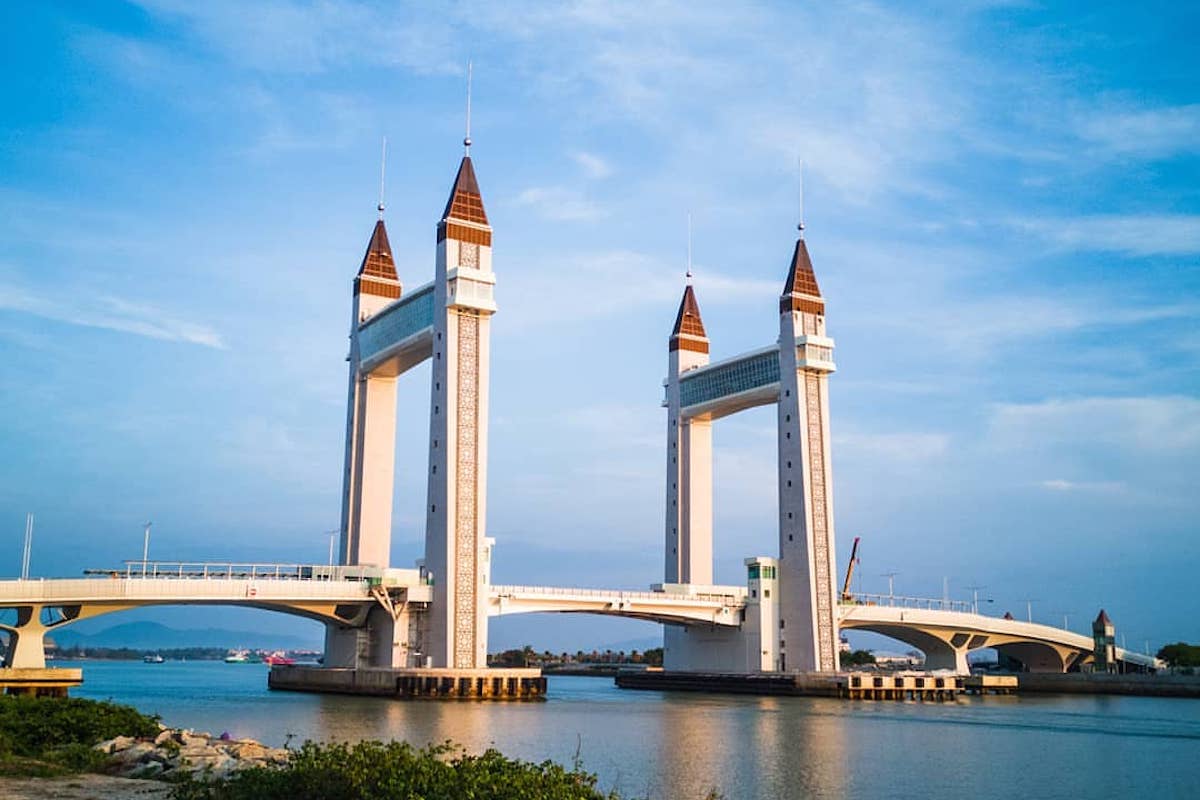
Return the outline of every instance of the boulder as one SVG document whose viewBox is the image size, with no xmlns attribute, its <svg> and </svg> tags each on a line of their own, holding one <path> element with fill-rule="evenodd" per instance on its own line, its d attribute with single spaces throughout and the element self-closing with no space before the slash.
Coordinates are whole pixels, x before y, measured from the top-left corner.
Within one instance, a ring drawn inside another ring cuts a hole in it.
<svg viewBox="0 0 1200 800">
<path fill-rule="evenodd" d="M 148 760 L 157 750 L 152 743 L 146 742 L 136 742 L 130 746 L 121 750 L 116 751 L 112 754 L 116 762 L 120 764 L 138 764 L 144 760 Z"/>
<path fill-rule="evenodd" d="M 240 760 L 263 760 L 267 758 L 268 754 L 268 749 L 264 746 L 256 742 L 250 741 L 246 741 L 237 743 L 228 750 L 229 754 L 234 757 Z"/>
<path fill-rule="evenodd" d="M 112 754 L 127 749 L 138 741 L 134 737 L 118 736 L 113 739 L 102 742 L 96 745 L 95 749 L 99 750 L 107 754 Z"/>
<path fill-rule="evenodd" d="M 210 738 L 207 734 L 201 733 L 196 733 L 190 730 L 181 730 L 176 733 L 176 740 L 182 745 L 186 746 L 194 743 L 207 745 Z"/>
<path fill-rule="evenodd" d="M 153 739 L 155 746 L 161 746 L 172 740 L 174 735 L 173 731 L 169 729 L 164 729 Z"/>
<path fill-rule="evenodd" d="M 265 759 L 273 764 L 287 764 L 290 760 L 290 751 L 283 748 L 269 748 Z"/>
</svg>

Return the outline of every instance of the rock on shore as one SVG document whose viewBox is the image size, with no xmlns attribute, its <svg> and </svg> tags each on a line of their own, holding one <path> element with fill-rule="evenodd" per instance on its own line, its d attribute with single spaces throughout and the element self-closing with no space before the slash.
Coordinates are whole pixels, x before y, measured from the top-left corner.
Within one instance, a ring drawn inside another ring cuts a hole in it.
<svg viewBox="0 0 1200 800">
<path fill-rule="evenodd" d="M 96 749 L 112 757 L 118 775 L 127 777 L 156 778 L 189 773 L 214 779 L 223 779 L 240 770 L 255 767 L 278 767 L 286 764 L 290 756 L 288 749 L 269 748 L 251 739 L 227 739 L 193 731 L 164 728 L 156 737 L 141 739 L 121 736 L 96 744 Z"/>
</svg>

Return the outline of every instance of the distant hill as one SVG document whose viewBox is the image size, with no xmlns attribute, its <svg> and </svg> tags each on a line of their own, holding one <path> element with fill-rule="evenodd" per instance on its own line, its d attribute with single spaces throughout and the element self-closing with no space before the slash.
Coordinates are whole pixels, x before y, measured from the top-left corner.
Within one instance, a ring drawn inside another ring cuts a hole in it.
<svg viewBox="0 0 1200 800">
<path fill-rule="evenodd" d="M 194 629 L 176 629 L 154 622 L 142 621 L 116 625 L 90 634 L 79 633 L 68 627 L 48 635 L 60 647 L 93 647 L 145 649 L 166 649 L 195 647 L 270 649 L 320 649 L 321 643 L 314 639 L 265 631 L 240 631 L 216 628 Z"/>
</svg>

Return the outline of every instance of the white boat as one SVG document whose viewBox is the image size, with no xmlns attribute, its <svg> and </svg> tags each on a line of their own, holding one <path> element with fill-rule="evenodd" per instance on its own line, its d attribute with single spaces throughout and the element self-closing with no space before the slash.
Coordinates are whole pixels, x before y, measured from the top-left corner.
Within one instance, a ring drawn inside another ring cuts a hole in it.
<svg viewBox="0 0 1200 800">
<path fill-rule="evenodd" d="M 165 659 L 161 654 L 146 654 L 143 659 L 144 663 L 150 663 L 159 664 L 164 663 Z"/>
<path fill-rule="evenodd" d="M 249 652 L 246 650 L 231 650 L 223 660 L 227 663 L 249 663 Z"/>
</svg>

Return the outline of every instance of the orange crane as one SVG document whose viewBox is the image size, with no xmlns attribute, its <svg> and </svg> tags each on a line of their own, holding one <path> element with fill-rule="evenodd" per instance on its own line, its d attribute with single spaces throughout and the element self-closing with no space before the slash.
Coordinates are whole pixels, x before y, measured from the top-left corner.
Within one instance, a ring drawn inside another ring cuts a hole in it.
<svg viewBox="0 0 1200 800">
<path fill-rule="evenodd" d="M 845 602 L 852 602 L 854 598 L 850 591 L 851 582 L 854 570 L 858 562 L 857 554 L 860 540 L 860 537 L 855 536 L 850 557 L 841 594 L 841 600 Z"/>
</svg>

